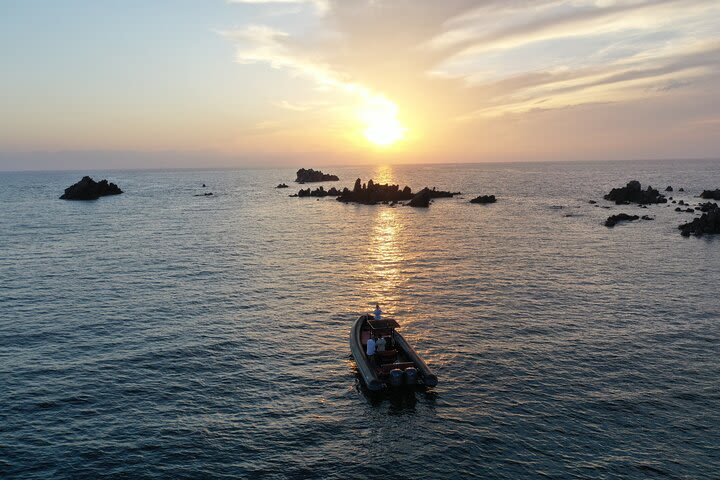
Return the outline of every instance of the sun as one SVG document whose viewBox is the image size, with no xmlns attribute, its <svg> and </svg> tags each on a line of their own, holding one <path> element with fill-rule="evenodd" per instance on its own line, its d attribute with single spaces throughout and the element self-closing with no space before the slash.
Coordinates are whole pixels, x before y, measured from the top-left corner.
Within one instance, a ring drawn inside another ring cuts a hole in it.
<svg viewBox="0 0 720 480">
<path fill-rule="evenodd" d="M 383 97 L 373 97 L 367 101 L 366 105 L 360 110 L 360 117 L 365 126 L 363 133 L 366 139 L 374 145 L 382 147 L 388 147 L 404 139 L 405 135 L 406 129 L 397 118 L 398 110 L 397 106 L 392 102 Z"/>
</svg>

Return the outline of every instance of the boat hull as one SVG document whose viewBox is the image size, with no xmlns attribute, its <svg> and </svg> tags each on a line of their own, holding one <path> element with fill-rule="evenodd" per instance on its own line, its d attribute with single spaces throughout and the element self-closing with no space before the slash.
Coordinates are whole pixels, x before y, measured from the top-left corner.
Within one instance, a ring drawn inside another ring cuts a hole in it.
<svg viewBox="0 0 720 480">
<path fill-rule="evenodd" d="M 354 323 L 351 329 L 350 338 L 350 346 L 352 354 L 356 362 L 357 368 L 367 388 L 372 391 L 377 391 L 382 390 L 385 386 L 378 376 L 371 364 L 366 354 L 361 341 L 361 332 L 365 317 L 359 317 Z"/>
</svg>

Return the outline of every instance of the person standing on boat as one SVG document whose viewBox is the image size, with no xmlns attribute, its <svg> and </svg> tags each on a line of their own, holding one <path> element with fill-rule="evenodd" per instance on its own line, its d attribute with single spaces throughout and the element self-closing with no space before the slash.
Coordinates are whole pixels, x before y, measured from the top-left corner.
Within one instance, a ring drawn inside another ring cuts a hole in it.
<svg viewBox="0 0 720 480">
<path fill-rule="evenodd" d="M 376 364 L 375 363 L 376 344 L 375 337 L 374 335 L 371 335 L 367 342 L 367 348 L 366 352 L 369 360 L 372 365 Z"/>
<path fill-rule="evenodd" d="M 384 352 L 386 349 L 386 342 L 385 337 L 381 336 L 380 336 L 376 342 L 376 351 L 379 352 Z"/>
<path fill-rule="evenodd" d="M 380 308 L 379 304 L 376 304 L 376 309 L 375 307 L 374 314 L 375 320 L 381 320 L 382 311 Z"/>
</svg>

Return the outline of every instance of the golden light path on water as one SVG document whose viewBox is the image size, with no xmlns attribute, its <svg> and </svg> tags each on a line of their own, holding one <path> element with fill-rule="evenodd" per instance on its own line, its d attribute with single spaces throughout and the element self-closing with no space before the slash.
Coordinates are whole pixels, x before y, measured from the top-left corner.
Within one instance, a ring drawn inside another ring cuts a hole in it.
<svg viewBox="0 0 720 480">
<path fill-rule="evenodd" d="M 415 322 L 411 313 L 421 308 L 408 298 L 410 279 L 409 273 L 413 270 L 416 258 L 411 249 L 413 243 L 411 238 L 415 229 L 413 224 L 417 219 L 414 210 L 383 205 L 374 208 L 372 219 L 373 223 L 369 233 L 366 253 L 368 278 L 362 284 L 362 297 L 379 301 L 385 314 L 396 318 L 406 327 Z M 374 182 L 380 184 L 398 184 L 396 173 L 391 165 L 378 166 L 372 177 Z"/>
</svg>

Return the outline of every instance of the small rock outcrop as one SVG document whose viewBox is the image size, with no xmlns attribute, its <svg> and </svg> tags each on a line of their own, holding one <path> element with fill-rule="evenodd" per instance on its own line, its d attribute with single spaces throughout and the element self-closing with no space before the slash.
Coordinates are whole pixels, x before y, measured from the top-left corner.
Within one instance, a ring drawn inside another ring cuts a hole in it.
<svg viewBox="0 0 720 480">
<path fill-rule="evenodd" d="M 704 199 L 719 200 L 720 200 L 720 189 L 717 189 L 713 190 L 705 190 L 701 193 L 700 197 Z"/>
<path fill-rule="evenodd" d="M 96 182 L 89 176 L 85 176 L 77 183 L 65 189 L 64 194 L 58 198 L 68 200 L 94 200 L 100 197 L 105 196 L 123 194 L 122 190 L 114 183 L 109 183 L 106 179 Z"/>
<path fill-rule="evenodd" d="M 411 198 L 407 205 L 412 207 L 423 208 L 428 208 L 430 203 L 431 197 L 431 190 L 425 187 Z"/>
<path fill-rule="evenodd" d="M 699 204 L 700 205 L 694 209 L 699 210 L 702 212 L 708 212 L 716 209 L 719 208 L 717 203 L 711 202 L 707 202 L 703 203 Z"/>
<path fill-rule="evenodd" d="M 484 204 L 495 203 L 497 200 L 495 196 L 496 195 L 481 195 L 477 197 L 470 200 L 470 203 L 479 204 Z"/>
<path fill-rule="evenodd" d="M 283 188 L 289 188 L 289 186 L 287 184 L 283 183 L 279 184 L 274 188 L 282 189 Z"/>
<path fill-rule="evenodd" d="M 650 216 L 645 215 L 640 218 L 643 220 L 654 220 L 654 217 L 650 217 Z"/>
<path fill-rule="evenodd" d="M 295 182 L 300 183 L 326 182 L 333 181 L 339 181 L 339 177 L 335 175 L 330 174 L 326 174 L 321 171 L 312 169 L 306 169 L 302 168 L 297 171 L 296 176 Z"/>
<path fill-rule="evenodd" d="M 201 197 L 206 196 L 204 197 L 211 196 L 215 195 L 211 192 L 207 192 L 209 193 L 197 194 L 193 195 L 196 197 Z"/>
<path fill-rule="evenodd" d="M 623 221 L 634 221 L 639 219 L 640 217 L 636 215 L 630 215 L 623 213 L 618 214 L 610 216 L 604 223 L 605 226 L 611 228 L 615 226 L 618 222 Z"/>
<path fill-rule="evenodd" d="M 643 190 L 640 183 L 636 180 L 631 180 L 625 187 L 615 188 L 611 190 L 608 194 L 603 197 L 607 200 L 614 201 L 617 205 L 632 203 L 644 204 L 659 203 L 666 203 L 667 199 L 656 190 L 650 186 L 645 190 Z"/>
<path fill-rule="evenodd" d="M 671 192 L 673 191 L 673 187 L 671 186 L 667 186 L 665 190 L 667 192 Z"/>
<path fill-rule="evenodd" d="M 678 228 L 683 236 L 688 236 L 692 235 L 699 236 L 706 234 L 720 234 L 720 208 L 714 203 L 715 207 L 703 214 L 698 218 L 693 219 L 691 222 L 678 226 Z"/>
</svg>

